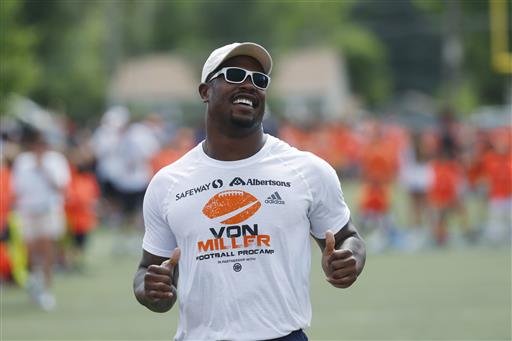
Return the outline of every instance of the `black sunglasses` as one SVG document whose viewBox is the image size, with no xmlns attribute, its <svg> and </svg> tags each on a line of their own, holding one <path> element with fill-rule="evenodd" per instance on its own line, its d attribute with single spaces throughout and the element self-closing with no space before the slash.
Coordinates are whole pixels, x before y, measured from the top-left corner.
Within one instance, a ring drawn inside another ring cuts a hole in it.
<svg viewBox="0 0 512 341">
<path fill-rule="evenodd" d="M 242 68 L 234 67 L 224 67 L 211 76 L 210 81 L 219 76 L 220 75 L 224 75 L 225 80 L 230 83 L 239 84 L 243 83 L 249 75 L 254 86 L 262 90 L 267 89 L 270 83 L 270 77 L 264 73 L 251 71 Z"/>
</svg>

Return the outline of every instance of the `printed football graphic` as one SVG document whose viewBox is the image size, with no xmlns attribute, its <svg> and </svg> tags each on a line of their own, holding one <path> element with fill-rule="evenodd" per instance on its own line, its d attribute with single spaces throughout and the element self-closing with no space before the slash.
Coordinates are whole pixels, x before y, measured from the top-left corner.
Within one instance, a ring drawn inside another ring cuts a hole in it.
<svg viewBox="0 0 512 341">
<path fill-rule="evenodd" d="M 205 205 L 202 211 L 204 215 L 211 219 L 221 219 L 220 222 L 226 224 L 237 224 L 247 219 L 257 212 L 261 205 L 260 201 L 250 193 L 239 190 L 225 190 L 214 195 Z"/>
</svg>

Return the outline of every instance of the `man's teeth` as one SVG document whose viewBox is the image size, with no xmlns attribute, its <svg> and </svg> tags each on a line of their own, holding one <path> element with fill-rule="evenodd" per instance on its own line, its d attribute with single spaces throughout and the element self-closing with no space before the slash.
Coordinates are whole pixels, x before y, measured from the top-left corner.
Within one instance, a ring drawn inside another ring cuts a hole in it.
<svg viewBox="0 0 512 341">
<path fill-rule="evenodd" d="M 248 105 L 252 107 L 253 105 L 252 101 L 248 99 L 244 98 L 238 98 L 236 99 L 235 99 L 233 103 L 236 104 L 243 104 Z"/>
</svg>

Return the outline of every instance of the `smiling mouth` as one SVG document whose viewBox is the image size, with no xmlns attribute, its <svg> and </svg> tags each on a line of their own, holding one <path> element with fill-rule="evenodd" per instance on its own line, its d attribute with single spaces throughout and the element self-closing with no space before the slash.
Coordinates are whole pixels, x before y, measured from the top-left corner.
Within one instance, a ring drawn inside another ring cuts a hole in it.
<svg viewBox="0 0 512 341">
<path fill-rule="evenodd" d="M 255 100 L 246 96 L 236 96 L 232 102 L 233 104 L 237 104 L 245 106 L 252 108 L 255 108 L 257 103 L 256 102 Z"/>
</svg>

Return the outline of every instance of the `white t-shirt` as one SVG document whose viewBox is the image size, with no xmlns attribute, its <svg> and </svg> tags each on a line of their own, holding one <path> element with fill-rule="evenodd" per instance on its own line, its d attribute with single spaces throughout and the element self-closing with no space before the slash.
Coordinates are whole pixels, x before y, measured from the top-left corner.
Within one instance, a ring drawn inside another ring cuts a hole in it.
<svg viewBox="0 0 512 341">
<path fill-rule="evenodd" d="M 121 171 L 119 175 L 112 179 L 117 188 L 124 192 L 137 192 L 145 190 L 153 174 L 150 163 L 151 158 L 157 153 L 160 148 L 159 142 L 153 131 L 145 124 L 137 122 L 132 124 L 123 135 L 120 141 L 118 150 L 120 159 Z"/>
<path fill-rule="evenodd" d="M 400 181 L 408 191 L 425 193 L 431 184 L 433 179 L 433 173 L 431 168 L 427 162 L 422 162 L 418 161 L 414 152 L 410 147 L 403 154 L 401 158 L 400 171 Z"/>
<path fill-rule="evenodd" d="M 260 340 L 281 337 L 295 330 L 309 326 L 311 318 L 309 288 L 311 235 L 323 239 L 328 228 L 335 233 L 349 222 L 350 212 L 344 200 L 339 180 L 335 172 L 326 162 L 312 154 L 295 149 L 279 139 L 266 135 L 267 139 L 263 148 L 250 158 L 237 161 L 220 161 L 209 158 L 204 152 L 200 144 L 174 163 L 160 170 L 152 180 L 147 190 L 144 202 L 145 233 L 142 248 L 155 255 L 169 257 L 176 246 L 180 247 L 178 294 L 180 317 L 176 340 Z"/>
<path fill-rule="evenodd" d="M 119 151 L 119 145 L 122 131 L 120 127 L 116 127 L 105 124 L 103 124 L 97 128 L 91 140 L 91 146 L 97 161 L 97 172 L 100 180 L 113 182 L 112 181 L 122 174 L 123 170 Z"/>
<path fill-rule="evenodd" d="M 42 157 L 41 168 L 37 165 L 35 154 L 31 152 L 24 152 L 17 156 L 13 165 L 13 183 L 16 199 L 16 208 L 21 213 L 33 214 L 44 213 L 52 210 L 62 210 L 64 202 L 63 191 L 69 182 L 70 177 L 69 166 L 67 160 L 61 153 L 54 151 L 45 151 Z"/>
</svg>

